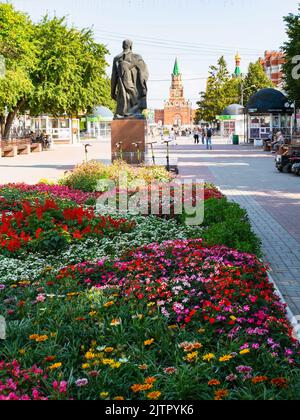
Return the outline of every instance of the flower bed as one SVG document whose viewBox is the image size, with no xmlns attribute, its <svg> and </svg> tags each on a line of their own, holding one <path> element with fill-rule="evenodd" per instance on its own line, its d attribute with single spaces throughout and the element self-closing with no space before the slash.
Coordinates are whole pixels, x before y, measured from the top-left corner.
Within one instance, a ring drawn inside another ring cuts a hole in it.
<svg viewBox="0 0 300 420">
<path fill-rule="evenodd" d="M 51 199 L 48 199 L 41 203 L 37 200 L 34 204 L 26 201 L 20 202 L 21 210 L 10 213 L 3 211 L 1 215 L 0 234 L 0 252 L 5 255 L 12 256 L 23 251 L 30 252 L 40 252 L 55 253 L 65 248 L 74 241 L 83 240 L 90 237 L 109 237 L 114 235 L 118 232 L 127 232 L 134 228 L 134 224 L 123 219 L 117 220 L 110 217 L 96 216 L 92 209 L 85 209 L 79 206 L 62 205 Z"/>
<path fill-rule="evenodd" d="M 44 200 L 47 198 L 64 200 L 75 203 L 79 205 L 90 204 L 95 204 L 97 196 L 92 193 L 85 193 L 79 190 L 74 190 L 66 186 L 39 184 L 35 185 L 21 184 L 9 184 L 0 186 L 0 211 L 20 208 L 20 201 L 24 200 L 33 201 L 37 199 Z"/>
<path fill-rule="evenodd" d="M 42 383 L 37 379 L 36 384 L 41 395 L 51 399 L 160 399 L 164 400 L 193 399 L 299 399 L 299 368 L 300 358 L 299 347 L 293 338 L 284 308 L 267 278 L 266 269 L 254 256 L 237 252 L 221 246 L 207 247 L 199 240 L 178 240 L 146 246 L 128 253 L 118 260 L 103 259 L 96 263 L 85 263 L 65 268 L 57 275 L 47 269 L 38 281 L 9 282 L 0 287 L 0 312 L 6 315 L 8 323 L 8 339 L 0 344 L 6 364 L 18 359 L 23 369 L 30 369 L 36 363 L 45 373 Z M 28 391 L 28 385 L 20 383 L 18 396 L 32 396 L 33 384 Z M 0 368 L 1 396 L 8 399 L 9 390 L 3 386 L 3 372 Z M 4 375 L 4 380 L 11 378 L 9 373 Z"/>
</svg>

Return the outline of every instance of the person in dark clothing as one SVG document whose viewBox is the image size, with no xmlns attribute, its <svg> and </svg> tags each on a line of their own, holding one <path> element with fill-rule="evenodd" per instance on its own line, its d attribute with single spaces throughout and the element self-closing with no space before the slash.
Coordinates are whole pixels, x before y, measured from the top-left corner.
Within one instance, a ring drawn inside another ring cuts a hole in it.
<svg viewBox="0 0 300 420">
<path fill-rule="evenodd" d="M 207 150 L 212 150 L 212 141 L 213 133 L 212 129 L 208 124 L 207 128 L 206 137 L 206 142 Z"/>
</svg>

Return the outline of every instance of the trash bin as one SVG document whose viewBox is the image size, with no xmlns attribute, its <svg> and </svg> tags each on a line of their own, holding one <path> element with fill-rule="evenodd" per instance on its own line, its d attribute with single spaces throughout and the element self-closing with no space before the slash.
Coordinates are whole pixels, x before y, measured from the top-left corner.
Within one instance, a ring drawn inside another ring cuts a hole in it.
<svg viewBox="0 0 300 420">
<path fill-rule="evenodd" d="M 239 145 L 239 135 L 233 135 L 233 145 Z"/>
</svg>

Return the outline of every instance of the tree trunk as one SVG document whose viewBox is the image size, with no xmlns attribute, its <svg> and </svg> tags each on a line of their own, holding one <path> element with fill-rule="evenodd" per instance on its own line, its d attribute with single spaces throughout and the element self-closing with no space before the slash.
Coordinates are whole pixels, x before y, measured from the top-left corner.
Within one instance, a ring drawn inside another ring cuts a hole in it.
<svg viewBox="0 0 300 420">
<path fill-rule="evenodd" d="M 4 137 L 5 125 L 5 117 L 4 115 L 0 115 L 0 137 L 2 138 Z"/>
<path fill-rule="evenodd" d="M 3 134 L 3 138 L 9 138 L 10 131 L 15 118 L 20 109 L 25 103 L 24 99 L 23 101 L 22 99 L 17 105 L 15 109 L 9 113 L 7 117 L 5 122 L 5 126 Z"/>
</svg>

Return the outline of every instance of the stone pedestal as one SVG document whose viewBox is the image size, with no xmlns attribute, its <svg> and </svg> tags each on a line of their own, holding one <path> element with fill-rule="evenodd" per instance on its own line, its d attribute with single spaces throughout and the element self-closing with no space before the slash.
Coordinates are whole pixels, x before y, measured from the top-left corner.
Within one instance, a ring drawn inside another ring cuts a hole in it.
<svg viewBox="0 0 300 420">
<path fill-rule="evenodd" d="M 119 160 L 123 160 L 130 164 L 139 164 L 144 163 L 145 159 L 146 141 L 146 120 L 123 119 L 125 120 L 114 120 L 112 123 L 112 131 L 111 135 L 112 143 L 112 161 Z"/>
</svg>

